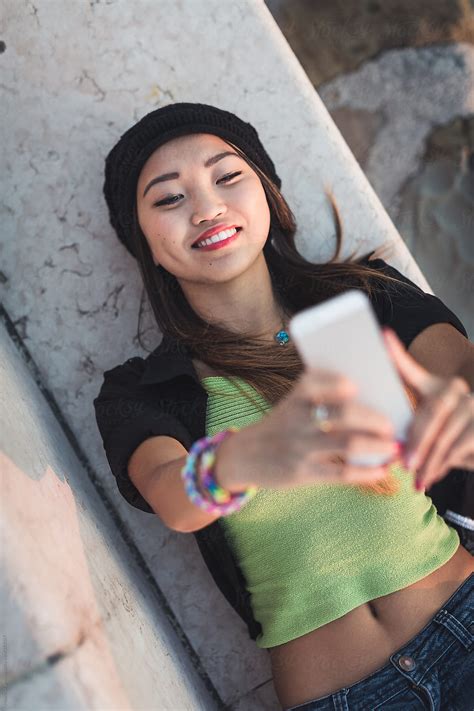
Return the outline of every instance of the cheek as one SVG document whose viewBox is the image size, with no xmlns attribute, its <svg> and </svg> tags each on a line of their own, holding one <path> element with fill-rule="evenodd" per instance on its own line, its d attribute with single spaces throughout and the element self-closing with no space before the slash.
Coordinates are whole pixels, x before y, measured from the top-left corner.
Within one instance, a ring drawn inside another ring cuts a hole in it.
<svg viewBox="0 0 474 711">
<path fill-rule="evenodd" d="M 147 239 L 148 239 L 151 233 L 151 225 L 150 214 L 148 210 L 143 210 L 138 207 L 137 214 L 138 222 L 141 230 Z"/>
<path fill-rule="evenodd" d="M 172 234 L 170 231 L 170 226 L 166 224 L 166 220 L 164 220 L 162 216 L 158 216 L 158 214 L 150 211 L 148 211 L 140 216 L 139 217 L 139 222 L 142 230 L 149 243 L 155 244 L 162 241 L 167 235 Z"/>
<path fill-rule="evenodd" d="M 157 245 L 159 241 L 159 237 L 157 235 L 158 231 L 156 223 L 149 211 L 142 211 L 138 210 L 137 216 L 139 225 L 151 252 L 156 261 L 156 259 L 159 255 L 157 253 Z"/>
<path fill-rule="evenodd" d="M 150 214 L 143 217 L 143 225 L 142 229 L 144 233 L 155 262 L 162 263 L 165 268 L 171 268 L 172 271 L 176 260 L 182 259 L 182 255 L 183 245 L 187 235 L 183 232 L 182 225 L 178 224 L 176 219 L 170 213 L 162 215 Z"/>
<path fill-rule="evenodd" d="M 255 188 L 249 195 L 247 204 L 251 206 L 252 217 L 259 232 L 263 231 L 262 237 L 267 236 L 270 225 L 270 212 L 265 193 L 259 185 L 259 188 Z"/>
<path fill-rule="evenodd" d="M 243 189 L 236 194 L 237 208 L 241 210 L 243 214 L 247 214 L 249 218 L 256 219 L 264 219 L 265 216 L 269 211 L 265 193 L 260 185 L 255 184 L 255 182 L 249 182 L 241 187 Z"/>
</svg>

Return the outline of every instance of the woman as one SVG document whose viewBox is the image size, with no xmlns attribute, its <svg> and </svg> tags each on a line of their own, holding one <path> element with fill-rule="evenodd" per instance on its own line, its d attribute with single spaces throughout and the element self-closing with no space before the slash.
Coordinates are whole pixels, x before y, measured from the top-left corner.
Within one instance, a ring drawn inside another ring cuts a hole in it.
<svg viewBox="0 0 474 711">
<path fill-rule="evenodd" d="M 418 454 L 416 465 L 422 488 L 442 479 L 452 467 L 474 468 L 474 439 L 472 417 L 473 350 L 461 321 L 434 296 L 427 295 L 381 259 L 337 261 L 341 244 L 340 224 L 334 203 L 338 246 L 332 261 L 319 265 L 306 261 L 294 247 L 295 219 L 279 191 L 281 182 L 253 127 L 229 112 L 201 104 L 172 104 L 149 114 L 124 134 L 107 158 L 104 191 L 114 229 L 138 262 L 158 328 L 176 346 L 174 362 L 161 358 L 169 377 L 152 379 L 138 357 L 108 372 L 94 405 L 106 452 L 123 494 L 133 487 L 168 526 L 183 532 L 204 531 L 220 524 L 243 572 L 252 610 L 260 626 L 257 645 L 269 649 L 276 692 L 283 709 L 471 708 L 468 690 L 474 681 L 473 638 L 474 558 L 460 543 L 458 533 L 441 518 L 423 490 L 414 490 L 412 472 L 401 465 L 400 455 Z M 350 383 L 336 373 L 305 369 L 285 329 L 290 317 L 304 307 L 324 300 L 350 287 L 365 290 L 381 323 L 399 324 L 398 331 L 420 362 L 432 363 L 437 375 L 420 365 L 390 331 L 386 341 L 415 410 L 405 453 L 394 441 L 390 421 L 357 403 Z M 206 433 L 195 442 L 185 424 L 182 376 L 187 373 L 198 383 L 187 380 L 189 390 L 206 392 Z M 348 453 L 378 451 L 392 457 L 390 466 L 380 468 L 348 466 Z M 183 346 L 189 362 L 182 361 L 179 346 Z"/>
</svg>

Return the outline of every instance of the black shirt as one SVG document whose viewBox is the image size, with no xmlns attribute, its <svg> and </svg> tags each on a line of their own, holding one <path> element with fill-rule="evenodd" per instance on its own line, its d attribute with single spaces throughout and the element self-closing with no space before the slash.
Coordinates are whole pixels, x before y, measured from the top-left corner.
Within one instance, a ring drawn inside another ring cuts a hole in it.
<svg viewBox="0 0 474 711">
<path fill-rule="evenodd" d="M 97 423 L 103 442 L 105 453 L 121 494 L 133 506 L 145 512 L 155 513 L 130 480 L 127 471 L 128 460 L 141 442 L 150 437 L 158 435 L 167 435 L 179 440 L 188 451 L 194 442 L 205 435 L 207 393 L 201 384 L 187 349 L 170 337 L 164 336 L 158 347 L 146 358 L 134 357 L 104 373 L 104 380 L 98 396 L 93 400 Z M 390 325 L 407 348 L 416 335 L 432 324 L 444 322 L 451 324 L 467 338 L 467 333 L 459 318 L 437 297 L 426 293 L 397 270 L 380 259 L 370 261 L 370 266 L 399 279 L 415 288 L 397 286 L 396 291 L 389 286 L 371 300 L 380 325 Z M 243 574 L 225 538 L 222 522 L 218 519 L 203 529 L 193 532 L 204 560 L 215 582 L 230 604 L 246 623 L 251 639 L 256 639 L 262 627 L 254 618 Z M 447 508 L 455 512 L 461 512 L 468 471 L 453 469 L 440 483 L 433 486 L 429 493 L 441 516 Z"/>
</svg>

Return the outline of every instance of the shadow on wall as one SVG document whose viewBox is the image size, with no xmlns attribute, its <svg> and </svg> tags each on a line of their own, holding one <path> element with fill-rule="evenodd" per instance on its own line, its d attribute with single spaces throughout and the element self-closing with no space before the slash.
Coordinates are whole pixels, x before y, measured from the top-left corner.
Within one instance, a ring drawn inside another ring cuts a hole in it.
<svg viewBox="0 0 474 711">
<path fill-rule="evenodd" d="M 474 44 L 474 14 L 469 0 L 376 0 L 361 1 L 357 0 L 304 0 L 264 0 L 266 4 L 315 87 L 341 74 L 353 71 L 385 50 L 408 47 L 422 47 L 438 43 L 455 42 L 466 42 Z"/>
</svg>

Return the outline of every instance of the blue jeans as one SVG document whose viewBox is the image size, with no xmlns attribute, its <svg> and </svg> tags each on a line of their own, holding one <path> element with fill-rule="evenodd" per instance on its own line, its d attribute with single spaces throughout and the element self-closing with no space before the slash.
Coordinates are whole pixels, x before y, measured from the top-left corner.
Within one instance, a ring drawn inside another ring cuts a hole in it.
<svg viewBox="0 0 474 711">
<path fill-rule="evenodd" d="M 474 576 L 473 572 L 451 596 L 423 629 L 406 644 L 391 655 L 389 663 L 355 684 L 326 696 L 291 707 L 285 711 L 368 711 L 413 711 L 417 710 L 444 711 L 474 711 Z"/>
</svg>

